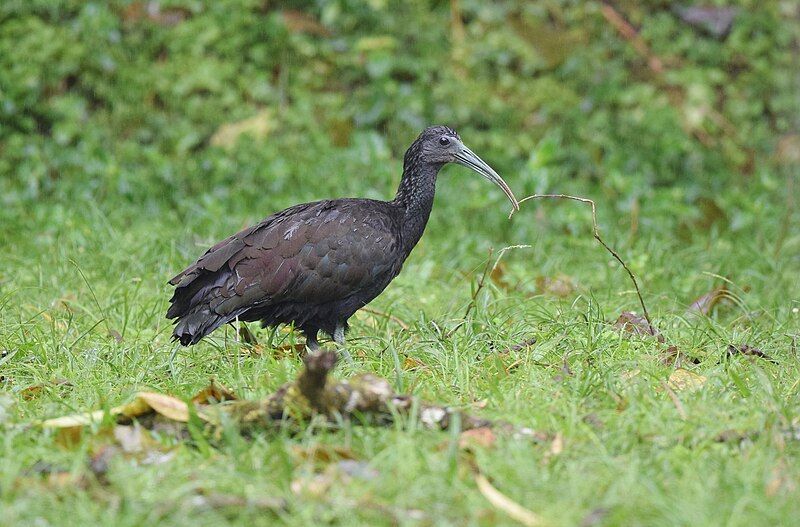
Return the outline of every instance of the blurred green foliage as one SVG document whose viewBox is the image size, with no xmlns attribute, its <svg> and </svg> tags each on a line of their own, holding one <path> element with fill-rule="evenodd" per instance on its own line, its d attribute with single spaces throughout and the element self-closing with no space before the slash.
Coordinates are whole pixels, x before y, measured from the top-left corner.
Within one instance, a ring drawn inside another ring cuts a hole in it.
<svg viewBox="0 0 800 527">
<path fill-rule="evenodd" d="M 376 158 L 398 158 L 411 138 L 426 124 L 440 122 L 456 126 L 474 148 L 502 169 L 526 174 L 512 182 L 520 193 L 545 190 L 557 178 L 601 179 L 611 189 L 626 196 L 652 185 L 680 185 L 708 190 L 747 180 L 759 160 L 770 159 L 781 136 L 798 130 L 797 64 L 795 60 L 798 30 L 796 2 L 742 0 L 730 34 L 717 39 L 681 21 L 668 2 L 618 2 L 613 9 L 629 21 L 664 68 L 658 73 L 604 15 L 605 3 L 562 0 L 535 2 L 332 0 L 271 2 L 266 0 L 162 1 L 5 0 L 0 8 L 0 199 L 8 206 L 45 198 L 103 201 L 109 195 L 136 203 L 182 206 L 172 197 L 302 184 L 305 170 L 324 170 L 320 156 L 349 156 L 353 169 Z M 209 143 L 220 126 L 255 116 L 268 107 L 273 129 L 266 140 L 241 140 L 229 151 Z M 374 185 L 376 196 L 386 196 L 395 182 L 369 181 L 352 186 L 342 177 L 342 195 Z"/>
</svg>

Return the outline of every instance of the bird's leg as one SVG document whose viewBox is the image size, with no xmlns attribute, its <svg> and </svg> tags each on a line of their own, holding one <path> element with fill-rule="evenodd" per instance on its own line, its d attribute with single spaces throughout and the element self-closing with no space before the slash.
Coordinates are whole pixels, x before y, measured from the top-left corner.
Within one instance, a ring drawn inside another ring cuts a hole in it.
<svg viewBox="0 0 800 527">
<path fill-rule="evenodd" d="M 320 346 L 317 337 L 317 331 L 316 331 L 306 333 L 306 346 L 308 350 L 311 354 L 317 354 L 320 350 Z"/>
<path fill-rule="evenodd" d="M 247 325 L 243 322 L 238 322 L 238 332 L 239 336 L 244 343 L 251 345 L 257 345 L 258 341 L 254 334 L 250 330 Z"/>
<path fill-rule="evenodd" d="M 339 349 L 341 354 L 349 365 L 353 365 L 354 363 L 353 359 L 346 347 L 344 329 L 344 324 L 338 324 L 335 329 L 333 336 L 334 341 L 337 345 Z"/>
</svg>

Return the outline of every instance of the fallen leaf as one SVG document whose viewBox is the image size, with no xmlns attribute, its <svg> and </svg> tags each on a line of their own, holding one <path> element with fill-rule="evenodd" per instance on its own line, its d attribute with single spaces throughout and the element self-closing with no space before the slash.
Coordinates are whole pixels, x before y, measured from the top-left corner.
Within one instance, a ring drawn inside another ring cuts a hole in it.
<svg viewBox="0 0 800 527">
<path fill-rule="evenodd" d="M 789 165 L 800 164 L 800 134 L 789 134 L 782 137 L 777 144 L 775 152 L 775 157 L 779 163 Z"/>
<path fill-rule="evenodd" d="M 145 402 L 157 413 L 175 421 L 184 422 L 189 422 L 189 411 L 188 406 L 185 402 L 173 397 L 153 392 L 139 392 L 136 398 Z"/>
<path fill-rule="evenodd" d="M 294 358 L 305 353 L 306 346 L 305 343 L 301 343 L 297 344 L 287 344 L 275 347 L 273 351 L 275 352 L 276 356 Z"/>
<path fill-rule="evenodd" d="M 281 12 L 284 23 L 289 31 L 295 33 L 303 33 L 326 37 L 332 34 L 330 30 L 310 15 L 302 11 L 293 9 L 288 9 Z"/>
<path fill-rule="evenodd" d="M 73 386 L 67 379 L 56 379 L 51 382 L 31 385 L 19 391 L 19 393 L 22 398 L 27 401 L 31 400 L 39 396 L 45 388 L 62 386 L 63 387 L 69 387 Z"/>
<path fill-rule="evenodd" d="M 161 9 L 161 2 L 150 0 L 148 1 L 137 1 L 130 4 L 125 8 L 122 14 L 122 19 L 124 23 L 129 24 L 137 23 L 146 20 L 162 26 L 170 27 L 178 24 L 190 16 L 190 10 L 179 8 L 175 8 Z"/>
<path fill-rule="evenodd" d="M 688 313 L 697 313 L 708 316 L 714 308 L 717 305 L 724 300 L 729 299 L 728 290 L 724 285 L 720 287 L 716 288 L 698 298 L 691 304 L 687 310 Z"/>
<path fill-rule="evenodd" d="M 543 294 L 563 298 L 569 297 L 575 292 L 576 288 L 571 278 L 562 274 L 555 277 L 538 276 L 535 281 L 537 290 L 540 294 Z"/>
<path fill-rule="evenodd" d="M 239 398 L 229 389 L 212 379 L 209 385 L 201 390 L 192 399 L 192 403 L 201 405 L 209 404 L 232 400 L 238 400 Z"/>
<path fill-rule="evenodd" d="M 506 267 L 504 262 L 498 261 L 491 270 L 490 275 L 489 275 L 492 282 L 500 288 L 507 291 L 513 289 L 513 288 L 506 278 Z"/>
<path fill-rule="evenodd" d="M 301 495 L 318 498 L 324 496 L 334 483 L 334 477 L 332 472 L 327 471 L 321 474 L 314 474 L 298 478 L 294 480 L 290 483 L 290 490 L 296 495 Z"/>
<path fill-rule="evenodd" d="M 404 359 L 403 366 L 403 370 L 412 370 L 424 368 L 426 367 L 425 363 L 413 357 L 408 356 Z"/>
<path fill-rule="evenodd" d="M 673 9 L 682 21 L 717 38 L 723 38 L 727 36 L 731 29 L 735 18 L 740 10 L 736 7 L 710 6 L 677 6 Z"/>
<path fill-rule="evenodd" d="M 770 479 L 765 486 L 765 493 L 768 497 L 772 497 L 782 492 L 791 495 L 797 490 L 797 483 L 792 477 L 792 472 L 787 466 L 785 461 L 781 459 L 778 465 L 773 468 Z"/>
<path fill-rule="evenodd" d="M 738 354 L 757 357 L 764 359 L 770 362 L 776 363 L 777 362 L 761 350 L 757 348 L 751 346 L 747 344 L 738 345 L 730 344 L 727 349 L 728 356 L 733 356 Z"/>
<path fill-rule="evenodd" d="M 474 478 L 479 491 L 493 506 L 507 514 L 508 516 L 527 527 L 535 527 L 545 524 L 538 515 L 515 502 L 495 488 L 481 473 L 476 472 Z"/>
<path fill-rule="evenodd" d="M 116 343 L 121 343 L 123 342 L 123 338 L 121 334 L 115 329 L 111 329 L 108 331 L 108 335 L 115 340 Z"/>
<path fill-rule="evenodd" d="M 677 368 L 682 367 L 684 363 L 699 364 L 701 361 L 695 357 L 691 357 L 685 354 L 676 346 L 670 345 L 660 353 L 660 362 L 666 366 L 673 366 Z"/>
<path fill-rule="evenodd" d="M 235 122 L 221 125 L 213 135 L 210 140 L 211 146 L 217 146 L 229 149 L 233 147 L 242 135 L 250 135 L 259 140 L 261 140 L 268 136 L 276 127 L 273 113 L 271 109 L 267 108 L 259 112 L 255 115 L 249 118 Z"/>
<path fill-rule="evenodd" d="M 528 349 L 538 342 L 536 337 L 532 337 L 524 341 L 514 345 L 507 349 L 505 353 L 521 351 L 522 350 Z"/>
<path fill-rule="evenodd" d="M 703 386 L 707 379 L 707 377 L 692 372 L 682 368 L 678 368 L 672 372 L 667 382 L 667 386 L 674 391 L 690 391 L 698 389 Z"/>
<path fill-rule="evenodd" d="M 292 446 L 292 453 L 298 461 L 309 461 L 327 464 L 340 460 L 353 460 L 357 459 L 357 455 L 350 450 L 344 447 L 333 445 L 319 443 L 308 447 L 303 447 L 299 445 Z"/>
<path fill-rule="evenodd" d="M 144 415 L 153 411 L 171 420 L 182 422 L 188 422 L 189 418 L 188 404 L 178 399 L 165 395 L 152 392 L 139 392 L 132 401 L 124 405 L 112 408 L 109 413 L 112 417 L 122 416 L 130 419 Z M 66 433 L 71 429 L 78 432 L 84 427 L 101 421 L 105 414 L 104 410 L 71 415 L 50 419 L 41 422 L 42 428 L 58 429 Z M 197 413 L 202 417 L 203 413 Z"/>
<path fill-rule="evenodd" d="M 487 427 L 469 429 L 461 433 L 458 440 L 458 444 L 459 448 L 467 450 L 477 447 L 484 448 L 489 448 L 493 447 L 497 439 L 493 431 Z"/>
<path fill-rule="evenodd" d="M 745 432 L 733 429 L 728 429 L 721 432 L 714 437 L 714 442 L 727 443 L 739 443 L 747 440 L 751 440 L 758 434 L 753 432 Z"/>
<path fill-rule="evenodd" d="M 664 338 L 657 329 L 648 322 L 646 318 L 630 311 L 626 311 L 621 313 L 614 325 L 614 327 L 632 334 L 639 336 L 650 336 L 655 337 L 660 342 L 664 342 Z"/>
<path fill-rule="evenodd" d="M 559 431 L 554 438 L 551 444 L 549 452 L 549 456 L 556 456 L 560 455 L 563 451 L 564 447 L 564 441 L 563 436 Z"/>
</svg>

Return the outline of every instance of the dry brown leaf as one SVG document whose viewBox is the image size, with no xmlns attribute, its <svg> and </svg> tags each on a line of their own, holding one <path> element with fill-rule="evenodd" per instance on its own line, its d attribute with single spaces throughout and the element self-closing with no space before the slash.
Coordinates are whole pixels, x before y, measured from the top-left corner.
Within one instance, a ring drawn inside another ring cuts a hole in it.
<svg viewBox="0 0 800 527">
<path fill-rule="evenodd" d="M 689 25 L 701 30 L 717 38 L 723 38 L 728 35 L 733 25 L 734 20 L 740 9 L 736 7 L 700 6 L 676 6 L 674 10 L 681 20 Z"/>
<path fill-rule="evenodd" d="M 525 508 L 502 493 L 498 490 L 489 482 L 487 478 L 477 471 L 474 476 L 477 487 L 481 493 L 493 506 L 502 511 L 516 521 L 528 527 L 537 527 L 545 524 L 539 516 L 530 510 Z"/>
<path fill-rule="evenodd" d="M 425 368 L 428 366 L 421 361 L 413 357 L 408 356 L 404 359 L 403 366 L 403 370 L 412 370 Z"/>
<path fill-rule="evenodd" d="M 515 352 L 530 348 L 531 347 L 536 344 L 537 340 L 535 336 L 524 341 L 514 345 L 507 349 L 504 353 Z"/>
<path fill-rule="evenodd" d="M 296 359 L 303 356 L 305 354 L 306 348 L 305 343 L 300 343 L 296 344 L 286 344 L 274 347 L 271 350 L 272 355 L 276 358 L 283 358 Z M 259 345 L 251 347 L 252 351 L 260 355 L 260 354 L 264 352 L 264 347 Z"/>
<path fill-rule="evenodd" d="M 800 134 L 789 134 L 783 136 L 778 142 L 775 152 L 775 158 L 779 163 L 789 165 L 796 164 L 800 164 Z"/>
<path fill-rule="evenodd" d="M 344 460 L 355 460 L 358 456 L 351 450 L 340 446 L 324 444 L 316 444 L 306 448 L 296 444 L 292 448 L 292 453 L 298 461 L 310 461 L 325 464 L 329 464 L 335 461 Z"/>
<path fill-rule="evenodd" d="M 633 312 L 626 311 L 620 314 L 614 325 L 614 327 L 632 334 L 639 336 L 650 336 L 655 337 L 660 342 L 664 342 L 664 338 L 656 328 L 650 325 L 646 318 Z"/>
<path fill-rule="evenodd" d="M 277 126 L 271 109 L 267 108 L 262 110 L 252 117 L 239 121 L 221 125 L 213 135 L 210 140 L 211 145 L 230 149 L 234 146 L 240 137 L 245 134 L 250 135 L 259 140 L 261 140 L 268 136 Z"/>
<path fill-rule="evenodd" d="M 563 452 L 564 446 L 564 439 L 562 434 L 559 431 L 554 438 L 550 446 L 549 455 L 554 456 L 558 456 Z"/>
<path fill-rule="evenodd" d="M 513 289 L 513 288 L 506 278 L 506 267 L 504 262 L 498 261 L 491 270 L 489 275 L 491 280 L 494 284 L 500 288 L 505 290 L 509 290 Z"/>
<path fill-rule="evenodd" d="M 65 416 L 46 420 L 42 422 L 42 427 L 47 428 L 60 429 L 81 428 L 101 421 L 105 412 L 102 410 L 92 412 Z"/>
<path fill-rule="evenodd" d="M 319 36 L 331 36 L 331 31 L 310 15 L 302 11 L 293 9 L 288 9 L 281 12 L 284 23 L 289 31 L 295 33 L 304 33 Z"/>
<path fill-rule="evenodd" d="M 201 404 L 201 405 L 240 399 L 231 390 L 212 379 L 209 385 L 196 394 L 192 399 L 193 404 Z"/>
<path fill-rule="evenodd" d="M 672 372 L 667 382 L 667 386 L 674 391 L 691 391 L 701 388 L 707 380 L 707 377 L 692 372 L 682 368 L 678 368 Z"/>
<path fill-rule="evenodd" d="M 312 474 L 301 477 L 294 480 L 290 483 L 290 490 L 296 495 L 319 498 L 325 495 L 335 482 L 335 475 L 333 471 L 326 471 L 321 474 Z"/>
<path fill-rule="evenodd" d="M 458 446 L 462 449 L 472 449 L 476 447 L 485 448 L 489 448 L 493 447 L 497 439 L 493 431 L 487 427 L 481 427 L 464 431 L 459 435 Z"/>
<path fill-rule="evenodd" d="M 753 356 L 761 358 L 774 363 L 777 362 L 760 349 L 751 346 L 747 344 L 737 345 L 730 344 L 727 349 L 728 356 L 733 356 L 737 354 L 740 354 L 748 356 Z"/>
<path fill-rule="evenodd" d="M 698 313 L 707 316 L 710 314 L 714 307 L 724 300 L 729 298 L 727 289 L 725 286 L 721 286 L 714 289 L 698 298 L 691 304 L 687 310 L 688 313 Z"/>
<path fill-rule="evenodd" d="M 792 495 L 797 489 L 797 482 L 791 477 L 792 471 L 788 469 L 786 462 L 781 459 L 778 465 L 773 468 L 770 479 L 765 486 L 765 493 L 768 497 L 772 497 L 782 492 Z"/>
<path fill-rule="evenodd" d="M 67 379 L 55 379 L 53 382 L 35 384 L 22 389 L 19 393 L 22 398 L 27 401 L 35 398 L 39 396 L 45 388 L 52 387 L 71 387 L 72 385 Z"/>
<path fill-rule="evenodd" d="M 112 416 L 123 416 L 127 418 L 134 418 L 144 415 L 153 411 L 171 420 L 183 422 L 188 422 L 189 416 L 188 407 L 185 402 L 172 397 L 152 392 L 139 392 L 132 401 L 124 405 L 112 408 L 108 413 Z M 43 428 L 58 429 L 63 434 L 79 434 L 83 427 L 102 421 L 106 411 L 99 410 L 97 411 L 71 415 L 46 420 L 40 423 Z"/>
<path fill-rule="evenodd" d="M 159 1 L 137 1 L 128 5 L 122 13 L 122 19 L 124 23 L 129 24 L 139 23 L 144 20 L 152 22 L 158 25 L 170 27 L 178 24 L 189 17 L 190 13 L 189 9 L 175 8 L 162 9 Z"/>
<path fill-rule="evenodd" d="M 138 392 L 137 399 L 141 400 L 148 404 L 155 412 L 174 421 L 185 422 L 189 422 L 189 411 L 188 406 L 185 402 L 173 397 L 153 392 Z"/>
<path fill-rule="evenodd" d="M 670 345 L 660 353 L 660 362 L 666 366 L 672 366 L 679 368 L 685 364 L 699 364 L 701 361 L 695 357 L 692 357 L 685 354 L 676 346 Z"/>
<path fill-rule="evenodd" d="M 537 291 L 542 294 L 563 298 L 569 297 L 575 292 L 576 288 L 571 278 L 562 274 L 552 277 L 538 276 L 536 279 L 536 283 Z"/>
</svg>

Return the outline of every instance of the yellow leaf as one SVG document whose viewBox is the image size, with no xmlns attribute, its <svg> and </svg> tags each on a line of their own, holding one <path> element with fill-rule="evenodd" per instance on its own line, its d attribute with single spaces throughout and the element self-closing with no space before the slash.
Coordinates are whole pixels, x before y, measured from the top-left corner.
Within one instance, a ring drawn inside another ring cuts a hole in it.
<svg viewBox="0 0 800 527">
<path fill-rule="evenodd" d="M 139 392 L 136 397 L 146 403 L 157 413 L 172 420 L 182 422 L 188 422 L 189 418 L 189 414 L 188 405 L 184 402 L 173 397 L 153 392 Z"/>
<path fill-rule="evenodd" d="M 273 113 L 271 109 L 264 109 L 252 117 L 236 122 L 221 125 L 213 135 L 210 140 L 211 145 L 225 148 L 229 148 L 233 147 L 242 135 L 247 134 L 252 136 L 259 140 L 263 139 L 276 128 L 276 124 L 273 118 Z"/>
<path fill-rule="evenodd" d="M 45 428 L 54 428 L 59 429 L 77 427 L 83 427 L 102 420 L 105 411 L 100 410 L 94 412 L 70 415 L 46 420 L 41 424 Z"/>
<path fill-rule="evenodd" d="M 695 390 L 703 386 L 707 379 L 707 377 L 692 372 L 682 368 L 678 368 L 672 372 L 668 380 L 667 384 L 672 390 L 677 391 Z"/>
</svg>

